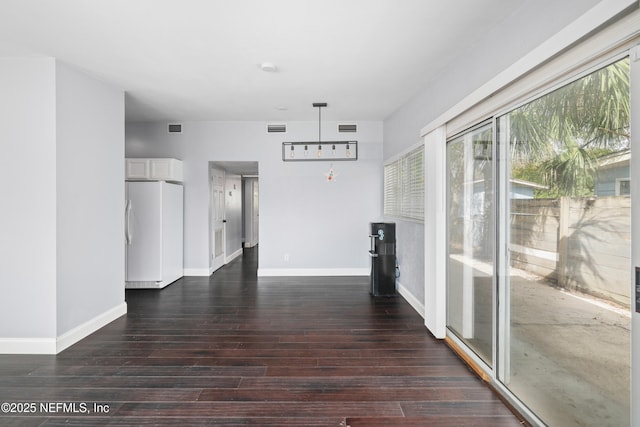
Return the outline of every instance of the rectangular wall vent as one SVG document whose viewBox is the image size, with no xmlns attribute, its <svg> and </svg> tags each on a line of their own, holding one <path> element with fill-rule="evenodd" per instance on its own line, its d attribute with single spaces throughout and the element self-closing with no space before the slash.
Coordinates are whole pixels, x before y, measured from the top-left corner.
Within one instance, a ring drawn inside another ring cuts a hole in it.
<svg viewBox="0 0 640 427">
<path fill-rule="evenodd" d="M 338 132 L 341 133 L 353 133 L 357 132 L 357 124 L 338 124 Z"/>
<path fill-rule="evenodd" d="M 284 124 L 268 124 L 267 127 L 267 132 L 270 133 L 286 133 L 286 125 Z"/>
<path fill-rule="evenodd" d="M 182 124 L 168 124 L 168 133 L 182 133 Z"/>
</svg>

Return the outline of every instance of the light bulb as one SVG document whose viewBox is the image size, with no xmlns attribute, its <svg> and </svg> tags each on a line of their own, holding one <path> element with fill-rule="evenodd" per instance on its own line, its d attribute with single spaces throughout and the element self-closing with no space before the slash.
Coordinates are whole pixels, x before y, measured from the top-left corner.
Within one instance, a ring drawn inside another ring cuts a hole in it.
<svg viewBox="0 0 640 427">
<path fill-rule="evenodd" d="M 332 146 L 332 155 L 335 156 L 336 152 L 336 147 L 334 143 Z"/>
<path fill-rule="evenodd" d="M 317 156 L 320 157 L 322 156 L 322 147 L 320 144 L 318 147 Z"/>
<path fill-rule="evenodd" d="M 347 158 L 348 156 L 348 159 L 351 155 L 350 151 L 350 147 L 348 143 L 346 146 L 346 151 L 345 153 Z"/>
<path fill-rule="evenodd" d="M 307 157 L 308 157 L 308 147 L 306 144 L 304 147 L 304 156 Z"/>
<path fill-rule="evenodd" d="M 292 144 L 290 151 L 290 157 L 293 158 L 295 157 L 295 154 L 294 147 Z"/>
</svg>

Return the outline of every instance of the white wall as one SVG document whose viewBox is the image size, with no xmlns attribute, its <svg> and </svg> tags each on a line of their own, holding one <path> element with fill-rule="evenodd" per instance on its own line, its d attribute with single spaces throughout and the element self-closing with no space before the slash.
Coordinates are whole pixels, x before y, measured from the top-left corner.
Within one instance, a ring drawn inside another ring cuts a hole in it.
<svg viewBox="0 0 640 427">
<path fill-rule="evenodd" d="M 599 0 L 526 0 L 516 12 L 500 25 L 494 28 L 487 28 L 486 33 L 478 35 L 478 42 L 461 53 L 457 60 L 445 67 L 439 77 L 433 81 L 412 99 L 384 121 L 384 158 L 386 159 L 421 141 L 420 130 L 459 101 L 553 35 L 599 2 Z"/>
<path fill-rule="evenodd" d="M 260 190 L 259 265 L 262 274 L 369 274 L 368 248 L 368 222 L 381 219 L 382 210 L 382 124 L 378 122 L 360 122 L 358 134 L 349 136 L 359 141 L 360 160 L 333 163 L 338 175 L 335 182 L 327 183 L 324 175 L 330 167 L 330 162 L 282 162 L 280 144 L 284 141 L 312 141 L 317 139 L 317 122 L 290 122 L 286 134 L 266 134 L 266 122 L 184 122 L 183 134 L 167 134 L 166 123 L 128 123 L 126 129 L 126 156 L 131 157 L 175 157 L 184 161 L 185 209 L 185 269 L 208 275 L 208 161 L 259 161 Z M 337 122 L 323 122 L 323 140 L 344 140 L 345 136 L 337 134 Z"/>
<path fill-rule="evenodd" d="M 124 303 L 124 247 L 123 243 L 124 215 L 124 96 L 122 92 L 58 62 L 56 66 L 57 142 L 57 331 L 58 336 Z"/>
<path fill-rule="evenodd" d="M 415 286 L 424 283 L 425 278 L 424 259 L 424 224 L 410 221 L 406 221 L 390 218 L 389 220 L 396 223 L 397 259 L 400 275 L 397 281 L 400 290 L 407 299 L 411 298 L 415 299 L 414 307 L 422 316 L 424 309 L 424 286 Z M 409 292 L 410 295 L 404 295 L 405 289 Z"/>
<path fill-rule="evenodd" d="M 49 58 L 27 59 L 0 59 L 0 122 L 4 133 L 1 139 L 3 154 L 0 158 L 0 185 L 2 189 L 2 208 L 0 214 L 0 353 L 57 353 L 125 312 L 124 293 L 123 205 L 124 92 L 111 89 Z"/>
<path fill-rule="evenodd" d="M 7 340 L 6 345 L 15 343 L 14 339 L 28 338 L 32 340 L 43 339 L 52 344 L 56 334 L 56 313 L 55 309 L 56 289 L 56 216 L 55 63 L 53 59 L 17 59 L 0 59 L 0 129 L 2 129 L 0 167 L 0 341 Z"/>
<path fill-rule="evenodd" d="M 384 159 L 389 159 L 416 144 L 421 143 L 421 129 L 449 109 L 459 101 L 574 20 L 598 2 L 598 0 L 568 0 L 560 2 L 553 0 L 528 0 L 505 22 L 494 28 L 487 28 L 487 33 L 479 35 L 477 43 L 466 50 L 452 63 L 444 69 L 441 75 L 384 121 Z M 403 264 L 421 265 L 424 270 L 424 260 L 425 246 L 434 243 L 419 239 L 398 240 L 398 253 L 403 255 Z M 410 279 L 402 276 L 401 284 L 417 299 L 424 303 L 424 282 L 417 273 Z M 404 222 L 397 225 L 403 235 L 424 235 L 425 229 L 420 224 Z M 432 221 L 437 213 L 425 211 L 426 221 Z M 425 147 L 425 159 L 433 157 L 429 147 Z M 443 249 L 429 247 L 427 252 L 432 253 Z M 445 223 L 437 226 L 444 227 Z"/>
</svg>

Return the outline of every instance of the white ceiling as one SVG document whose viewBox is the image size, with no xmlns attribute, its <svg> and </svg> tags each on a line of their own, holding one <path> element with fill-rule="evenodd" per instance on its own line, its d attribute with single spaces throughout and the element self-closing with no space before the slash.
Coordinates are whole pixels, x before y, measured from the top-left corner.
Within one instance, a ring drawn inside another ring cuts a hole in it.
<svg viewBox="0 0 640 427">
<path fill-rule="evenodd" d="M 383 120 L 424 87 L 456 57 L 472 48 L 492 26 L 508 18 L 525 0 L 0 0 L 0 56 L 33 55 L 53 56 L 125 91 L 127 121 L 168 120 L 316 120 L 317 114 L 312 102 L 328 102 L 322 118 L 330 120 Z M 278 67 L 276 72 L 266 73 L 259 68 L 262 62 L 272 62 Z"/>
</svg>

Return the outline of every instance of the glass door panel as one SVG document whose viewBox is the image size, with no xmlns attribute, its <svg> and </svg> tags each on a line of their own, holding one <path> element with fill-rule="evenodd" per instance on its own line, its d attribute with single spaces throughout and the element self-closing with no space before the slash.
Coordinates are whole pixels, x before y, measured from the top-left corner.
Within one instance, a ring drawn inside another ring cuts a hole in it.
<svg viewBox="0 0 640 427">
<path fill-rule="evenodd" d="M 447 261 L 447 327 L 461 339 L 488 365 L 492 366 L 493 338 L 493 307 L 494 293 L 493 289 L 494 265 L 494 189 L 492 160 L 493 126 L 489 124 L 466 133 L 448 142 L 447 147 L 448 254 Z"/>
<path fill-rule="evenodd" d="M 504 204 L 502 210 L 507 216 L 501 220 L 506 247 L 504 277 L 499 277 L 502 303 L 499 330 L 499 379 L 546 424 L 568 426 L 629 426 L 630 338 L 630 209 L 629 60 L 625 59 L 584 77 L 498 118 L 498 138 L 505 161 Z"/>
</svg>

